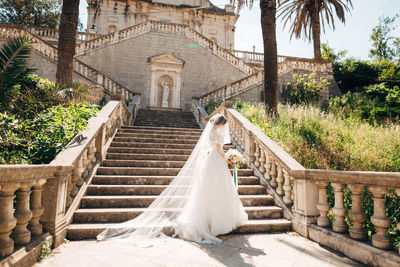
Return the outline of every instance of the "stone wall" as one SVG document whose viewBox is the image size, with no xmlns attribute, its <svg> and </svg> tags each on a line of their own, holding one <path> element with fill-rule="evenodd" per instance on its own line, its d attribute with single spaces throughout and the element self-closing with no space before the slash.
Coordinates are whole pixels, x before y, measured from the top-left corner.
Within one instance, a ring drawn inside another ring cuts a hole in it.
<svg viewBox="0 0 400 267">
<path fill-rule="evenodd" d="M 185 110 L 190 110 L 192 97 L 197 97 L 202 95 L 224 85 L 231 83 L 248 75 L 212 53 L 203 47 L 189 47 L 195 43 L 183 36 L 162 33 L 150 32 L 106 47 L 91 51 L 83 55 L 78 57 L 81 61 L 106 74 L 113 79 L 137 93 L 141 93 L 142 99 L 142 107 L 147 107 L 149 102 L 151 82 L 150 77 L 150 67 L 148 64 L 149 57 L 159 55 L 164 53 L 168 53 L 184 61 L 184 65 L 182 70 L 181 95 L 181 108 Z"/>
</svg>

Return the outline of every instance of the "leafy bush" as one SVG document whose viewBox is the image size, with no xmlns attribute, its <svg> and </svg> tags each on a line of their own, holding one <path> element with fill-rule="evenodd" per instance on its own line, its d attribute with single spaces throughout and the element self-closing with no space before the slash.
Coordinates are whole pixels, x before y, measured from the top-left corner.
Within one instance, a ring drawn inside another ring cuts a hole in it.
<svg viewBox="0 0 400 267">
<path fill-rule="evenodd" d="M 10 116 L 5 113 L 0 113 L 0 164 L 28 163 L 39 164 L 48 164 L 68 143 L 77 133 L 84 129 L 89 118 L 96 115 L 100 107 L 96 105 L 86 104 L 71 104 L 65 107 L 60 105 L 52 107 L 39 114 L 32 120 L 19 120 L 14 116 Z"/>
<path fill-rule="evenodd" d="M 330 100 L 330 110 L 337 115 L 347 117 L 356 117 L 362 120 L 365 120 L 372 124 L 381 123 L 387 121 L 391 122 L 398 120 L 400 113 L 400 90 L 398 86 L 394 86 L 393 88 L 388 88 L 384 83 L 367 86 L 362 89 L 364 90 L 353 93 L 349 92 L 339 97 L 334 98 Z"/>
<path fill-rule="evenodd" d="M 211 101 L 204 107 L 207 113 L 210 114 L 222 104 L 223 100 L 220 99 L 216 101 Z"/>
<path fill-rule="evenodd" d="M 293 78 L 295 81 L 294 86 L 292 82 L 288 82 L 287 89 L 289 94 L 287 102 L 291 104 L 304 104 L 308 105 L 311 104 L 315 105 L 319 104 L 321 97 L 321 93 L 325 87 L 325 86 L 329 84 L 326 79 L 320 78 L 319 83 L 315 80 L 316 72 L 312 72 L 311 74 L 302 74 L 304 75 L 293 74 Z"/>
</svg>

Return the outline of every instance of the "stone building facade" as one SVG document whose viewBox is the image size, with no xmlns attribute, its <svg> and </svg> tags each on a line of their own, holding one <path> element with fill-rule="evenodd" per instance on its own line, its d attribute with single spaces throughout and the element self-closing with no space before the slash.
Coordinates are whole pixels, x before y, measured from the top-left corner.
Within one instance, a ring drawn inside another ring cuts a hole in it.
<svg viewBox="0 0 400 267">
<path fill-rule="evenodd" d="M 174 23 L 187 25 L 224 48 L 229 49 L 234 49 L 234 36 L 235 24 L 238 18 L 234 11 L 234 6 L 227 5 L 222 9 L 215 6 L 208 0 L 116 0 L 87 0 L 88 4 L 88 13 L 87 28 L 96 33 L 105 34 L 113 32 L 151 20 L 169 23 Z"/>
</svg>

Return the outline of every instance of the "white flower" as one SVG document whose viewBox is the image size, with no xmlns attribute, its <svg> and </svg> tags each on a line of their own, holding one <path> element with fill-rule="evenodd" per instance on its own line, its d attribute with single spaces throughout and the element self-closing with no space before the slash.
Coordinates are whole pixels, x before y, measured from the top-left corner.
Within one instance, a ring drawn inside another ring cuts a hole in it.
<svg viewBox="0 0 400 267">
<path fill-rule="evenodd" d="M 232 163 L 237 164 L 242 163 L 246 163 L 244 162 L 244 158 L 243 156 L 240 152 L 235 149 L 229 149 L 225 154 L 226 158 L 232 161 Z"/>
</svg>

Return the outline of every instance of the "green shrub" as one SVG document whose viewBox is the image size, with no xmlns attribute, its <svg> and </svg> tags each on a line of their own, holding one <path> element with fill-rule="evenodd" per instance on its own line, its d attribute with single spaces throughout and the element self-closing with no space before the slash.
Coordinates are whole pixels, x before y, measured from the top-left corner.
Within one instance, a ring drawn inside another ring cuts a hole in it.
<svg viewBox="0 0 400 267">
<path fill-rule="evenodd" d="M 222 104 L 223 100 L 220 99 L 220 100 L 215 101 L 211 101 L 204 107 L 207 113 L 210 114 Z"/>
<path fill-rule="evenodd" d="M 400 90 L 398 86 L 391 88 L 387 87 L 384 83 L 379 84 L 368 85 L 358 92 L 353 93 L 349 92 L 339 97 L 331 98 L 329 110 L 339 116 L 350 117 L 354 117 L 369 122 L 370 124 L 374 124 L 386 122 L 398 121 L 400 114 Z"/>
<path fill-rule="evenodd" d="M 60 105 L 52 107 L 39 114 L 32 120 L 19 120 L 14 116 L 10 116 L 0 113 L 0 163 L 5 164 L 25 163 L 42 164 L 48 164 L 73 138 L 77 133 L 84 129 L 89 118 L 96 115 L 99 109 L 98 105 L 84 104 L 79 104 L 71 104 L 65 107 Z"/>
<path fill-rule="evenodd" d="M 288 83 L 287 88 L 287 102 L 291 104 L 304 104 L 308 105 L 311 104 L 315 105 L 319 104 L 321 97 L 321 93 L 325 87 L 329 84 L 326 79 L 320 78 L 319 82 L 315 81 L 316 72 L 309 74 L 297 75 L 299 74 L 293 74 L 293 79 L 295 80 L 294 84 L 291 82 Z"/>
</svg>

